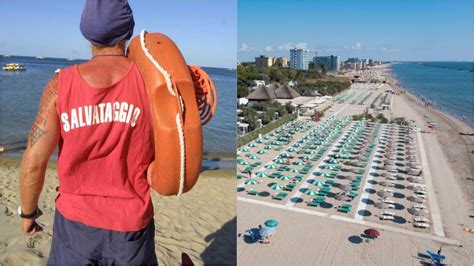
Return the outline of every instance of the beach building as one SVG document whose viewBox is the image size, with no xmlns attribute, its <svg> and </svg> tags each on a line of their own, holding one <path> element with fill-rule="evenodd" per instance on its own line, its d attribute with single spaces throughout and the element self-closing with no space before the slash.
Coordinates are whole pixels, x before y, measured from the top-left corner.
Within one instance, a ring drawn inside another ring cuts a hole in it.
<svg viewBox="0 0 474 266">
<path fill-rule="evenodd" d="M 277 99 L 292 99 L 300 97 L 301 95 L 292 88 L 286 84 L 279 87 L 279 88 L 275 90 L 275 94 Z"/>
<path fill-rule="evenodd" d="M 282 67 L 288 67 L 288 59 L 284 57 L 280 57 L 276 58 L 275 62 L 275 66 Z"/>
<path fill-rule="evenodd" d="M 297 69 L 307 70 L 309 67 L 309 50 L 307 49 L 298 49 L 294 48 L 296 49 L 290 49 L 290 68 Z"/>
<path fill-rule="evenodd" d="M 268 101 L 276 99 L 294 99 L 302 96 L 297 92 L 290 86 L 286 84 L 273 83 L 265 86 L 260 86 L 248 95 L 247 99 L 251 101 Z"/>
<path fill-rule="evenodd" d="M 273 66 L 275 62 L 275 58 L 273 57 L 269 57 L 262 55 L 258 56 L 260 57 L 255 57 L 255 62 L 257 67 L 269 67 Z"/>
<path fill-rule="evenodd" d="M 330 68 L 329 69 L 334 71 L 339 72 L 340 68 L 340 57 L 335 55 L 332 55 L 328 56 L 315 56 L 313 59 L 314 64 L 319 66 L 324 65 L 325 65 Z"/>
<path fill-rule="evenodd" d="M 240 136 L 247 134 L 249 131 L 249 124 L 247 123 L 237 122 L 237 128 L 239 137 Z"/>
</svg>

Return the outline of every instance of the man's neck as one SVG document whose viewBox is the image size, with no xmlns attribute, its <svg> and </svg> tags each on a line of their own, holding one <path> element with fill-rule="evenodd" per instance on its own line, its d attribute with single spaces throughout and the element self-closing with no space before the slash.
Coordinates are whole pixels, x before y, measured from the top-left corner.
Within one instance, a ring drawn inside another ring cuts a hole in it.
<svg viewBox="0 0 474 266">
<path fill-rule="evenodd" d="M 125 55 L 125 48 L 121 47 L 109 47 L 99 48 L 93 47 L 92 50 L 92 55 L 93 57 L 99 55 Z"/>
</svg>

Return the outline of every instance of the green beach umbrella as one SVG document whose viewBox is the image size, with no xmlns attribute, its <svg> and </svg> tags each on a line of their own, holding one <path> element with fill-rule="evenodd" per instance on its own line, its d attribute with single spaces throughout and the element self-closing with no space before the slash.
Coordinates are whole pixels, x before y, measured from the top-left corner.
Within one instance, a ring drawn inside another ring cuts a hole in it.
<svg viewBox="0 0 474 266">
<path fill-rule="evenodd" d="M 252 154 L 250 154 L 246 156 L 250 159 L 258 159 L 260 158 Z"/>
<path fill-rule="evenodd" d="M 240 152 L 247 152 L 250 150 L 247 148 L 242 148 L 241 147 Z"/>
<path fill-rule="evenodd" d="M 237 179 L 241 179 L 246 177 L 242 175 L 237 175 Z"/>
<path fill-rule="evenodd" d="M 245 184 L 250 185 L 254 185 L 260 183 L 255 179 L 249 179 L 245 181 Z"/>
<path fill-rule="evenodd" d="M 268 153 L 264 150 L 260 150 L 256 152 L 259 154 L 264 154 Z"/>
<path fill-rule="evenodd" d="M 299 173 L 299 170 L 295 168 L 290 168 L 286 171 L 294 173 Z"/>
<path fill-rule="evenodd" d="M 296 165 L 301 165 L 299 166 L 303 165 L 306 165 L 306 163 L 302 161 L 297 161 L 299 162 L 294 162 L 291 164 Z"/>
<path fill-rule="evenodd" d="M 260 138 L 256 140 L 256 143 L 260 143 L 259 144 L 263 142 L 263 139 Z"/>
<path fill-rule="evenodd" d="M 294 152 L 297 150 L 295 148 L 291 147 L 286 150 L 289 152 Z"/>
<path fill-rule="evenodd" d="M 274 190 L 281 190 L 282 188 L 282 186 L 276 183 L 273 184 L 269 187 Z"/>
<path fill-rule="evenodd" d="M 335 164 L 339 163 L 339 160 L 335 159 L 329 159 L 329 161 L 328 159 L 329 163 Z"/>
<path fill-rule="evenodd" d="M 248 162 L 244 160 L 239 160 L 236 162 L 240 165 L 248 165 Z"/>
<path fill-rule="evenodd" d="M 318 191 L 316 190 L 311 189 L 307 189 L 305 192 L 305 194 L 310 196 L 314 195 L 312 196 L 318 195 Z"/>
<path fill-rule="evenodd" d="M 321 174 L 321 176 L 326 177 L 332 176 L 329 174 L 331 173 L 325 172 Z"/>
<path fill-rule="evenodd" d="M 253 143 L 251 143 L 247 146 L 251 147 L 255 147 L 256 145 Z"/>
<path fill-rule="evenodd" d="M 274 158 L 273 162 L 281 164 L 284 163 L 284 160 L 279 158 L 275 159 Z"/>
<path fill-rule="evenodd" d="M 320 180 L 316 180 L 313 184 L 316 186 L 321 187 L 326 183 Z"/>
<path fill-rule="evenodd" d="M 278 225 L 278 221 L 271 219 L 273 220 L 269 220 L 265 221 L 264 225 L 267 227 L 277 227 Z"/>
<path fill-rule="evenodd" d="M 274 147 L 270 145 L 267 145 L 263 147 L 266 149 L 271 149 Z"/>
<path fill-rule="evenodd" d="M 268 164 L 264 166 L 266 169 L 274 169 L 277 167 L 273 164 Z"/>
<path fill-rule="evenodd" d="M 281 152 L 280 157 L 286 158 L 284 157 L 288 158 L 293 156 L 289 153 L 287 152 L 286 152 L 282 153 Z"/>
<path fill-rule="evenodd" d="M 268 174 L 264 173 L 266 172 L 260 171 L 256 173 L 256 176 L 261 177 L 268 177 Z"/>
<path fill-rule="evenodd" d="M 290 178 L 292 177 L 285 175 L 281 175 L 283 176 L 281 176 L 277 178 L 283 181 L 292 179 Z"/>
</svg>

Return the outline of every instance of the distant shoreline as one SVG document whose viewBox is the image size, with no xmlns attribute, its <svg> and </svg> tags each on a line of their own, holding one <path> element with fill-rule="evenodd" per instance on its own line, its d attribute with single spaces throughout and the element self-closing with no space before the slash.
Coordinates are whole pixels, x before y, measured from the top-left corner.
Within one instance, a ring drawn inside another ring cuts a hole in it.
<svg viewBox="0 0 474 266">
<path fill-rule="evenodd" d="M 386 66 L 387 67 L 390 78 L 392 81 L 390 85 L 398 90 L 406 92 L 408 95 L 416 99 L 417 103 L 424 107 L 429 109 L 435 111 L 436 111 L 452 120 L 456 121 L 458 123 L 462 124 L 462 125 L 471 129 L 471 131 L 474 130 L 474 125 L 471 125 L 465 121 L 457 117 L 456 115 L 449 112 L 438 107 L 438 105 L 432 105 L 429 107 L 425 107 L 424 103 L 420 97 L 423 95 L 419 93 L 415 93 L 411 88 L 402 86 L 402 85 L 393 72 L 391 65 L 395 63 L 391 63 Z"/>
</svg>

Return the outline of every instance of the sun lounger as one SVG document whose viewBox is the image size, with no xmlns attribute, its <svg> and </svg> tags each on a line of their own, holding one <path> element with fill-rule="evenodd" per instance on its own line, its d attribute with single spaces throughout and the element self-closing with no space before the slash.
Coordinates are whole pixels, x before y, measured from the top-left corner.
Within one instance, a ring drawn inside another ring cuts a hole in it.
<svg viewBox="0 0 474 266">
<path fill-rule="evenodd" d="M 428 218 L 424 217 L 415 217 L 417 216 L 413 217 L 414 222 L 420 222 L 429 223 L 430 221 Z"/>
<path fill-rule="evenodd" d="M 386 210 L 382 212 L 381 215 L 388 215 L 393 216 L 396 214 L 394 213 L 395 212 L 387 211 Z"/>
<path fill-rule="evenodd" d="M 249 195 L 256 196 L 259 192 L 255 190 L 248 190 L 247 193 Z"/>
<path fill-rule="evenodd" d="M 414 225 L 415 227 L 420 228 L 430 228 L 430 225 L 424 222 L 415 222 Z"/>
<path fill-rule="evenodd" d="M 390 215 L 379 215 L 379 219 L 382 220 L 394 220 L 394 217 Z"/>
</svg>

